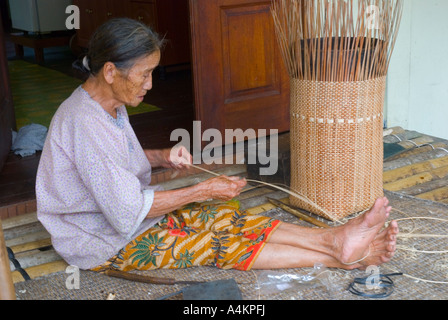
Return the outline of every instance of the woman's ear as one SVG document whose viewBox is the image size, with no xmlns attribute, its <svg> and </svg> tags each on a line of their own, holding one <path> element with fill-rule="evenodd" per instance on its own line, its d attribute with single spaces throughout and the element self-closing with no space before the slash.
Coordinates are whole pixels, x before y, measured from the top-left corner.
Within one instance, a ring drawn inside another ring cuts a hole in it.
<svg viewBox="0 0 448 320">
<path fill-rule="evenodd" d="M 107 62 L 103 67 L 103 74 L 104 78 L 108 84 L 112 84 L 114 81 L 117 74 L 117 70 L 116 66 L 112 63 L 111 62 Z"/>
</svg>

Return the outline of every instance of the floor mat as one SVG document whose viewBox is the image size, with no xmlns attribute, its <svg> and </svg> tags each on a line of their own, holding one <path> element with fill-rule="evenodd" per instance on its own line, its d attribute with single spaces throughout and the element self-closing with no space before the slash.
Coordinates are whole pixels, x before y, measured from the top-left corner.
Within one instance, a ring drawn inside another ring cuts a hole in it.
<svg viewBox="0 0 448 320">
<path fill-rule="evenodd" d="M 17 126 L 17 130 L 24 126 L 34 123 L 43 125 L 48 128 L 54 114 L 61 103 L 70 96 L 77 87 L 82 84 L 81 80 L 71 77 L 60 72 L 21 60 L 13 60 L 8 62 L 10 76 L 10 80 L 15 112 Z M 128 108 L 129 115 L 138 114 L 160 110 L 158 107 L 143 103 L 134 108 Z"/>
<path fill-rule="evenodd" d="M 448 296 L 447 250 L 448 244 L 445 237 L 439 239 L 418 237 L 422 234 L 445 235 L 448 223 L 433 218 L 448 219 L 448 205 L 422 200 L 393 193 L 387 191 L 386 196 L 390 199 L 391 205 L 398 210 L 392 213 L 391 219 L 402 219 L 408 216 L 429 218 L 400 222 L 403 234 L 414 233 L 415 238 L 400 238 L 398 244 L 400 248 L 392 261 L 380 267 L 379 271 L 383 274 L 400 272 L 405 275 L 393 277 L 394 291 L 385 299 L 392 300 L 445 300 Z M 169 270 L 164 269 L 137 273 L 149 276 L 171 278 L 182 281 L 210 281 L 235 279 L 242 294 L 243 300 L 369 300 L 370 298 L 354 295 L 347 290 L 356 277 L 368 277 L 367 272 L 360 270 L 346 271 L 338 269 L 324 270 L 319 281 L 286 286 L 284 282 L 268 288 L 264 286 L 267 273 L 273 275 L 283 275 L 287 278 L 292 276 L 305 277 L 313 273 L 313 268 L 291 269 L 284 269 L 272 271 L 253 271 L 245 272 L 233 270 L 221 270 L 211 267 L 195 267 L 197 268 Z M 111 294 L 118 300 L 155 300 L 180 290 L 186 286 L 179 284 L 172 286 L 140 283 L 114 278 L 88 271 L 80 271 L 78 289 L 68 288 L 72 274 L 62 272 L 15 285 L 18 300 L 105 300 Z M 287 222 L 299 224 L 309 227 L 310 225 L 279 209 L 275 209 L 263 213 L 268 216 L 275 217 Z M 428 253 L 401 250 L 406 249 L 434 252 Z M 174 296 L 172 300 L 181 300 L 183 296 Z"/>
</svg>

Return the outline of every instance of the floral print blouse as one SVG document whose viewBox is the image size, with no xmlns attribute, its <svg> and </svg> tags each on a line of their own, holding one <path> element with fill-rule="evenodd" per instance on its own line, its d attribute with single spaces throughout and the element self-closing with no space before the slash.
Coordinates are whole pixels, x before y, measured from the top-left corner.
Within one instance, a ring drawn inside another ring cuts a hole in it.
<svg viewBox="0 0 448 320">
<path fill-rule="evenodd" d="M 151 166 L 130 124 L 125 106 L 118 108 L 116 120 L 110 115 L 80 86 L 73 93 L 58 109 L 51 123 L 39 165 L 36 183 L 37 211 L 38 218 L 51 235 L 53 247 L 66 262 L 82 269 L 90 269 L 104 263 L 138 235 L 159 222 L 163 217 L 152 219 L 145 218 L 151 207 L 157 187 L 150 186 L 151 178 Z"/>
</svg>

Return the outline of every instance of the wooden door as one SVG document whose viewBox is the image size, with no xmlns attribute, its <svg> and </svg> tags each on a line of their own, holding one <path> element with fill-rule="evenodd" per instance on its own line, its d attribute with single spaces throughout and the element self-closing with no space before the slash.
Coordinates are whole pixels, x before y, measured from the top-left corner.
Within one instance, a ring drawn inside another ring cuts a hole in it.
<svg viewBox="0 0 448 320">
<path fill-rule="evenodd" d="M 131 18 L 142 22 L 146 24 L 155 29 L 157 29 L 156 3 L 153 1 L 144 2 L 131 0 L 129 6 L 130 6 Z"/>
<path fill-rule="evenodd" d="M 284 66 L 277 42 L 270 7 L 271 1 L 239 0 L 190 0 L 192 53 L 196 119 L 201 121 L 201 127 L 203 131 L 210 128 L 218 129 L 223 133 L 225 129 L 261 129 L 278 129 L 279 133 L 289 131 L 289 79 Z"/>
<path fill-rule="evenodd" d="M 2 21 L 0 16 L 0 172 L 11 149 L 12 139 L 12 134 L 11 130 L 16 130 L 12 96 L 9 83 L 9 78 L 8 67 L 2 22 Z"/>
<path fill-rule="evenodd" d="M 80 11 L 80 28 L 77 32 L 77 43 L 82 47 L 87 47 L 91 36 L 94 31 L 102 24 L 108 19 L 107 14 L 107 0 L 74 0 L 73 4 L 79 7 Z"/>
<path fill-rule="evenodd" d="M 189 8 L 189 0 L 159 0 L 156 2 L 157 18 L 157 32 L 166 39 L 166 44 L 163 51 L 161 65 L 166 66 L 181 64 L 186 64 L 191 62 L 190 57 L 191 52 L 190 47 Z"/>
<path fill-rule="evenodd" d="M 119 0 L 107 0 L 107 4 L 106 8 L 107 10 L 106 15 L 106 19 L 111 19 L 115 18 L 126 17 L 128 14 L 128 5 L 129 5 L 127 1 Z"/>
</svg>

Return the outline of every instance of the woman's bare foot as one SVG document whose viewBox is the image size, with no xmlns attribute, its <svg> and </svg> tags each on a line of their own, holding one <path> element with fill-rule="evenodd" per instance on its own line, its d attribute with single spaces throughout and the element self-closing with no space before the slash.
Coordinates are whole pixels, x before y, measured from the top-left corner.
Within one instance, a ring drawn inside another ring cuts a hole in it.
<svg viewBox="0 0 448 320">
<path fill-rule="evenodd" d="M 332 267 L 350 270 L 359 268 L 363 269 L 371 265 L 379 265 L 389 261 L 395 253 L 398 230 L 398 226 L 396 221 L 391 222 L 386 228 L 385 224 L 392 208 L 388 206 L 389 202 L 386 198 L 380 198 L 375 203 L 371 210 L 342 226 L 324 229 L 316 228 L 305 228 L 294 224 L 282 223 L 271 236 L 253 266 L 256 269 L 267 269 L 311 267 L 317 262 L 323 263 L 328 267 Z"/>
<path fill-rule="evenodd" d="M 387 262 L 392 258 L 395 251 L 396 243 L 396 237 L 398 233 L 398 226 L 396 222 L 391 222 L 387 229 L 381 230 L 385 225 L 386 221 L 392 208 L 388 206 L 389 202 L 386 198 L 380 198 L 375 203 L 371 210 L 360 216 L 352 220 L 345 225 L 336 229 L 335 238 L 336 252 L 339 252 L 338 260 L 344 265 L 360 266 L 377 265 Z"/>
<path fill-rule="evenodd" d="M 370 252 L 368 257 L 359 263 L 363 266 L 378 265 L 389 262 L 395 254 L 396 248 L 396 242 L 398 231 L 398 225 L 396 221 L 392 221 L 388 228 L 379 233 L 378 235 L 372 243 L 370 247 Z"/>
</svg>

